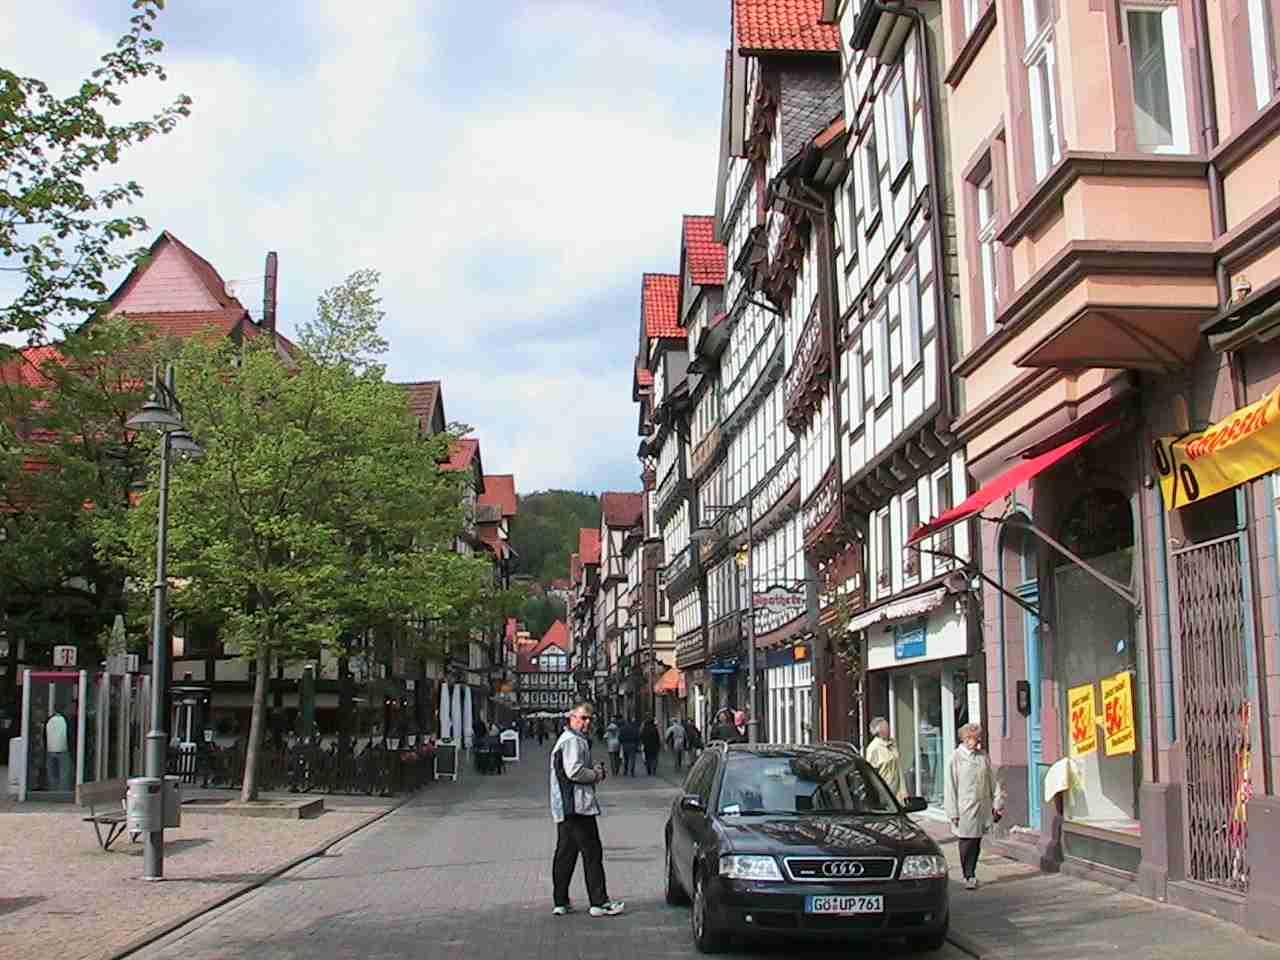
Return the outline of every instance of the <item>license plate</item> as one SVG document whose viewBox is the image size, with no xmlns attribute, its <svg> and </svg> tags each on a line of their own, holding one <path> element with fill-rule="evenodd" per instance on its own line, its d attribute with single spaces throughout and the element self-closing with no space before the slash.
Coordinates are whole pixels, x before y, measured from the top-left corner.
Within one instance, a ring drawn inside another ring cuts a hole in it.
<svg viewBox="0 0 1280 960">
<path fill-rule="evenodd" d="M 812 914 L 824 914 L 847 915 L 877 913 L 883 913 L 883 895 L 830 895 L 828 896 L 810 896 L 806 898 L 805 912 Z"/>
</svg>

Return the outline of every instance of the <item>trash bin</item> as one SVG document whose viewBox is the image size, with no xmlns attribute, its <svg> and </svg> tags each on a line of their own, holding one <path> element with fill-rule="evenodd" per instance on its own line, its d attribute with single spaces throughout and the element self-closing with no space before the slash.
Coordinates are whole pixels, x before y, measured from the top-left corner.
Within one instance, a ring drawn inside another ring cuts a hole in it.
<svg viewBox="0 0 1280 960">
<path fill-rule="evenodd" d="M 127 829 L 133 833 L 149 833 L 162 829 L 164 819 L 162 781 L 158 778 L 139 777 L 129 779 L 126 800 L 126 809 Z"/>
<path fill-rule="evenodd" d="M 181 827 L 181 777 L 174 775 L 166 775 L 164 779 L 163 802 L 163 819 L 165 829 Z"/>
</svg>

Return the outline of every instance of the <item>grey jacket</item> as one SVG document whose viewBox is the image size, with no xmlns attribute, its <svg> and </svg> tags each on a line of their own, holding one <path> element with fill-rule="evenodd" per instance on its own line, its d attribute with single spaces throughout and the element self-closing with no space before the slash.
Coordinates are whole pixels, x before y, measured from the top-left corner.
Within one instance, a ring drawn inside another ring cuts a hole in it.
<svg viewBox="0 0 1280 960">
<path fill-rule="evenodd" d="M 1004 790 L 993 770 L 986 752 L 971 752 L 962 744 L 953 753 L 948 763 L 944 785 L 944 800 L 947 816 L 958 823 L 953 828 L 954 836 L 965 838 L 981 838 L 992 826 L 994 810 L 1004 808 Z"/>
<path fill-rule="evenodd" d="M 600 814 L 595 785 L 599 778 L 597 771 L 591 766 L 591 744 L 586 737 L 570 729 L 565 729 L 552 749 L 550 768 L 550 803 L 552 816 L 555 822 L 562 822 L 567 814 L 596 816 Z"/>
</svg>

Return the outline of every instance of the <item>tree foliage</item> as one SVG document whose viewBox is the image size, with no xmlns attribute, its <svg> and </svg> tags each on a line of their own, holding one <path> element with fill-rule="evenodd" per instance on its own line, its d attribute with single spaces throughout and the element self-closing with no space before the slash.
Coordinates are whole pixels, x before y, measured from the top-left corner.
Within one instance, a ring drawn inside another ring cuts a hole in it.
<svg viewBox="0 0 1280 960">
<path fill-rule="evenodd" d="M 170 570 L 176 585 L 171 598 L 178 615 L 219 622 L 222 639 L 258 662 L 249 747 L 251 759 L 261 742 L 267 673 L 274 659 L 314 658 L 324 646 L 343 655 L 353 640 L 414 617 L 445 623 L 483 608 L 494 592 L 489 560 L 457 554 L 451 547 L 463 524 L 460 474 L 440 470 L 451 435 L 421 436 L 402 389 L 385 381 L 371 357 L 377 353 L 375 274 L 360 273 L 322 298 L 320 310 L 339 299 L 357 305 L 343 317 L 333 313 L 303 337 L 317 354 L 299 353 L 286 362 L 269 337 L 250 338 L 244 345 L 200 339 L 189 341 L 181 354 L 179 391 L 187 425 L 207 451 L 201 460 L 174 465 L 170 487 Z M 154 553 L 158 491 L 152 483 L 136 509 L 100 526 L 105 554 L 119 553 L 141 578 L 150 567 Z M 252 800 L 256 790 L 252 758 L 245 773 L 244 796 Z"/>
<path fill-rule="evenodd" d="M 172 129 L 190 110 L 191 100 L 184 95 L 150 118 L 116 123 L 106 115 L 122 105 L 122 89 L 130 83 L 149 78 L 165 80 L 164 70 L 154 59 L 164 47 L 150 32 L 164 0 L 134 0 L 130 29 L 71 97 L 58 98 L 43 81 L 0 68 L 0 272 L 17 276 L 17 292 L 9 302 L 0 302 L 0 331 L 29 331 L 34 339 L 59 318 L 80 321 L 99 307 L 108 292 L 104 277 L 140 256 L 142 252 L 121 253 L 117 245 L 147 227 L 141 218 L 117 212 L 142 196 L 142 189 L 134 180 L 103 184 L 105 170 L 118 164 L 127 148 Z"/>
<path fill-rule="evenodd" d="M 519 556 L 518 572 L 528 574 L 545 583 L 568 576 L 570 555 L 577 551 L 580 527 L 598 528 L 600 524 L 600 507 L 598 497 L 587 493 L 557 490 L 547 490 L 520 497 L 518 524 L 513 524 L 512 541 Z"/>
<path fill-rule="evenodd" d="M 57 643 L 91 642 L 106 635 L 117 614 L 126 613 L 125 569 L 96 550 L 95 523 L 116 522 L 129 508 L 129 489 L 146 477 L 149 445 L 124 426 L 138 409 L 153 365 L 171 355 L 175 344 L 150 335 L 127 320 L 111 317 L 85 325 L 56 346 L 34 352 L 0 349 L 0 593 L 15 627 L 36 650 Z M 94 660 L 92 648 L 84 659 Z"/>
<path fill-rule="evenodd" d="M 534 594 L 526 598 L 520 608 L 519 618 L 532 637 L 540 639 L 556 620 L 567 621 L 567 613 L 564 603 L 556 597 Z"/>
</svg>

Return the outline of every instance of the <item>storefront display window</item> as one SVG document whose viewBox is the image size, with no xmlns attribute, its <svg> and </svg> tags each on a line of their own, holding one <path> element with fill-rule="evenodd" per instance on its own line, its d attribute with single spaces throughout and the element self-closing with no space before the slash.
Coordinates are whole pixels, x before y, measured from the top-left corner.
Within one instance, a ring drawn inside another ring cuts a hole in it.
<svg viewBox="0 0 1280 960">
<path fill-rule="evenodd" d="M 766 671 L 768 702 L 768 737 L 773 743 L 808 743 L 813 741 L 811 721 L 812 693 L 812 666 L 806 662 L 771 668 Z"/>
<path fill-rule="evenodd" d="M 1137 805 L 1144 731 L 1133 699 L 1142 685 L 1136 640 L 1136 616 L 1132 605 L 1111 591 L 1083 568 L 1060 557 L 1054 575 L 1057 613 L 1053 638 L 1055 672 L 1061 699 L 1064 736 L 1078 767 L 1078 785 L 1067 794 L 1064 810 L 1067 820 L 1135 835 L 1140 834 Z M 1064 542 L 1094 569 L 1125 585 L 1132 581 L 1134 558 L 1132 519 L 1127 497 L 1118 491 L 1100 490 L 1084 495 L 1071 510 L 1064 532 Z M 1118 686 L 1124 688 L 1127 701 L 1121 709 L 1133 720 L 1134 734 L 1122 748 L 1110 743 L 1098 721 Z"/>
<path fill-rule="evenodd" d="M 881 676 L 886 689 L 891 731 L 899 750 L 906 788 L 909 794 L 925 797 L 933 806 L 940 807 L 943 802 L 945 769 L 948 757 L 957 744 L 956 731 L 969 721 L 967 703 L 967 670 L 957 667 L 954 660 L 949 663 L 938 663 L 888 672 Z"/>
</svg>

